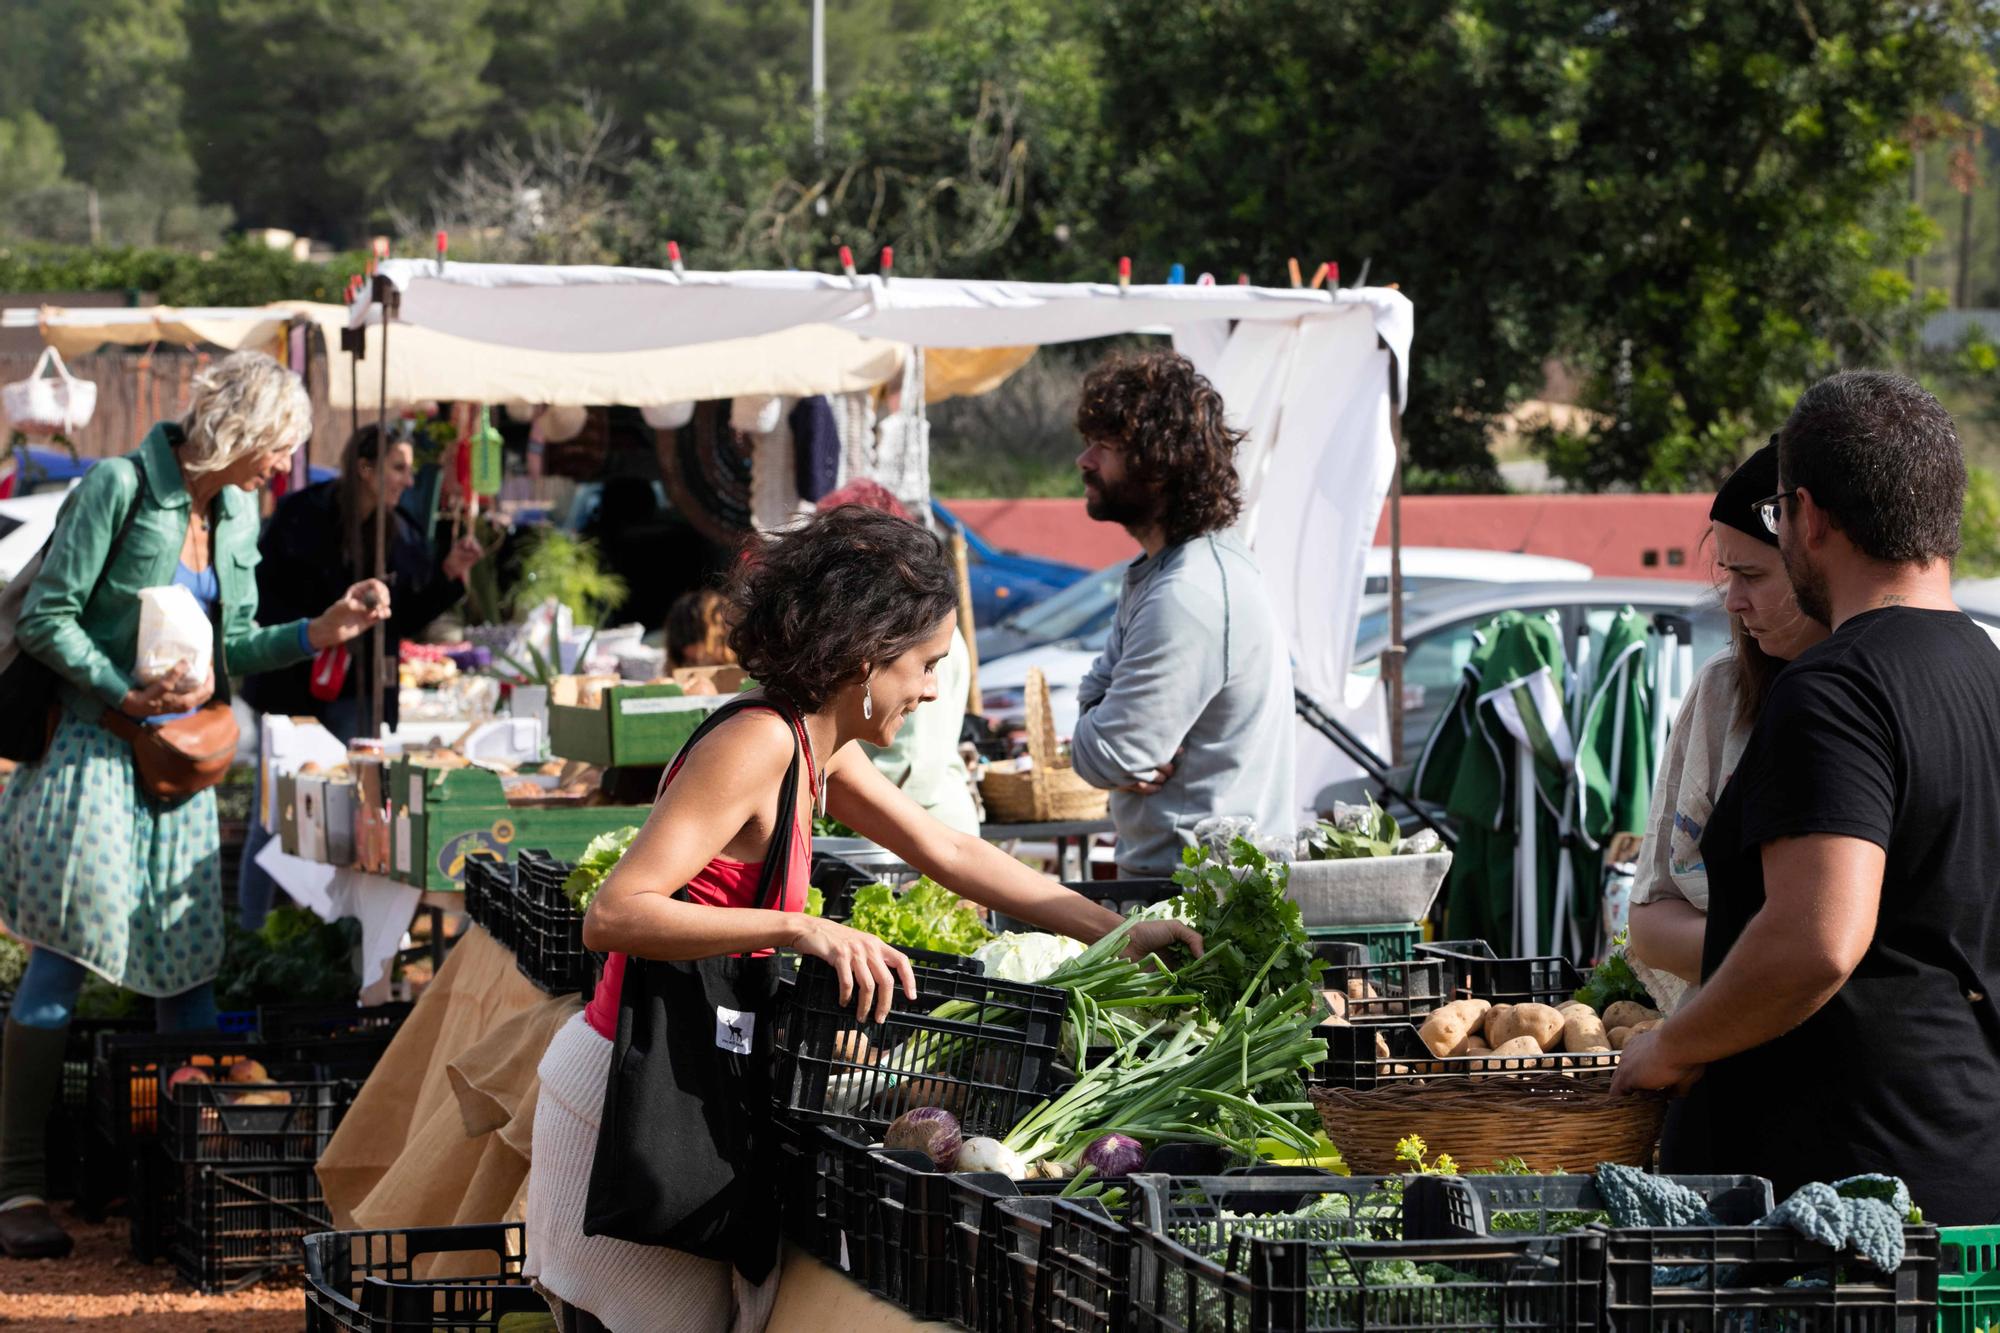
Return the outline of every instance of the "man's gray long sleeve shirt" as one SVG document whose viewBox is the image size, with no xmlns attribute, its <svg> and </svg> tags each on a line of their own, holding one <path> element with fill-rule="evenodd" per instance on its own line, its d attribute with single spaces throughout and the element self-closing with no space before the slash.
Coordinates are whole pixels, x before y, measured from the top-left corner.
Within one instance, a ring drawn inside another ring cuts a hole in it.
<svg viewBox="0 0 2000 1333">
<path fill-rule="evenodd" d="M 1287 644 L 1252 556 L 1233 533 L 1200 536 L 1130 565 L 1106 646 L 1079 686 L 1080 716 L 1070 745 L 1074 770 L 1093 786 L 1115 789 L 1140 781 L 1171 761 L 1176 768 L 1159 792 L 1148 796 L 1113 790 L 1110 810 L 1118 832 L 1117 863 L 1127 875 L 1164 876 L 1179 868 L 1182 848 L 1193 844 L 1194 825 L 1213 815 L 1250 816 L 1261 833 L 1293 833 L 1299 817 L 1294 807 L 1295 708 Z"/>
</svg>

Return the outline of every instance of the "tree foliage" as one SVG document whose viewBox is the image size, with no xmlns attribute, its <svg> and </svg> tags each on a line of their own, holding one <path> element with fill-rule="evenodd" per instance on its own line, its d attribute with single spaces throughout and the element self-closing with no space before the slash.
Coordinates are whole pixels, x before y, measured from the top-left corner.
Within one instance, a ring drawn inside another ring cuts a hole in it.
<svg viewBox="0 0 2000 1333">
<path fill-rule="evenodd" d="M 463 257 L 660 264 L 671 238 L 701 267 L 835 267 L 843 243 L 865 267 L 894 245 L 899 273 L 1104 278 L 1129 254 L 1143 281 L 1170 265 L 1279 283 L 1290 257 L 1401 285 L 1419 309 L 1407 427 L 1414 487 L 1495 487 L 1490 425 L 1512 405 L 1541 394 L 1551 359 L 1582 375 L 1590 433 L 1534 437 L 1554 476 L 1579 488 L 1705 486 L 1775 425 L 1799 386 L 1842 363 L 1911 364 L 1915 327 L 1937 298 L 1912 289 L 1906 262 L 1937 236 L 1906 190 L 1913 150 L 1971 140 L 1991 98 L 1986 44 L 2000 0 L 1756 0 L 1610 7 L 1582 0 L 843 0 L 828 6 L 828 87 L 822 138 L 808 94 L 809 7 L 794 0 L 481 0 L 414 6 L 359 0 L 13 0 L 0 60 L 0 238 L 212 245 L 229 218 L 355 245 L 376 228 L 417 237 L 443 224 Z M 0 256 L 0 278 L 81 266 L 118 278 L 154 272 L 172 291 L 337 293 L 325 275 L 228 247 L 208 278 L 161 251 Z M 1990 399 L 1991 375 L 1965 382 Z"/>
</svg>

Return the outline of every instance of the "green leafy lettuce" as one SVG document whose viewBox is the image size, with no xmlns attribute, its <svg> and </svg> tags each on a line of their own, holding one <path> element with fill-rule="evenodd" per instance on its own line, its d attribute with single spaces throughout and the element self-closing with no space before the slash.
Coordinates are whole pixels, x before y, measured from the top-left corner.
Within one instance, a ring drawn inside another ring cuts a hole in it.
<svg viewBox="0 0 2000 1333">
<path fill-rule="evenodd" d="M 914 948 L 954 954 L 969 954 L 994 937 L 967 902 L 925 876 L 899 896 L 888 885 L 879 883 L 859 887 L 855 892 L 848 925 L 871 934 L 898 948 Z"/>
<path fill-rule="evenodd" d="M 638 836 L 639 828 L 634 826 L 599 835 L 591 840 L 563 884 L 563 891 L 577 911 L 586 911 L 607 876 Z"/>
</svg>

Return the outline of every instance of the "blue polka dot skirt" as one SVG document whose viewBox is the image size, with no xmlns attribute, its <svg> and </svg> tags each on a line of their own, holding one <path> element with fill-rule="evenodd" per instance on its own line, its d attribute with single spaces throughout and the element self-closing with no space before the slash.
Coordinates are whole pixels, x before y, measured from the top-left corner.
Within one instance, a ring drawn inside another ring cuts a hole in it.
<svg viewBox="0 0 2000 1333">
<path fill-rule="evenodd" d="M 214 790 L 206 790 L 168 809 L 158 809 L 140 792 L 128 743 L 64 709 L 49 751 L 41 762 L 20 767 L 0 792 L 0 919 L 16 937 L 74 959 L 116 984 L 156 997 L 177 995 L 216 977 L 223 951 L 223 914 L 219 876 L 219 830 Z"/>
</svg>

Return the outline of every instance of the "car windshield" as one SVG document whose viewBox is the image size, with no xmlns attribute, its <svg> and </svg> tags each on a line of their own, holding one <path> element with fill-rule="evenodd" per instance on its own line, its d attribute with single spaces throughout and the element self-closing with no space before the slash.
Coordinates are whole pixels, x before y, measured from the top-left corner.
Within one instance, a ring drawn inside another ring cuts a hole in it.
<svg viewBox="0 0 2000 1333">
<path fill-rule="evenodd" d="M 1127 565 L 1120 563 L 1087 575 L 1076 583 L 998 622 L 997 627 L 1043 643 L 1100 634 L 1107 630 L 1115 613 L 1119 587 Z"/>
</svg>

